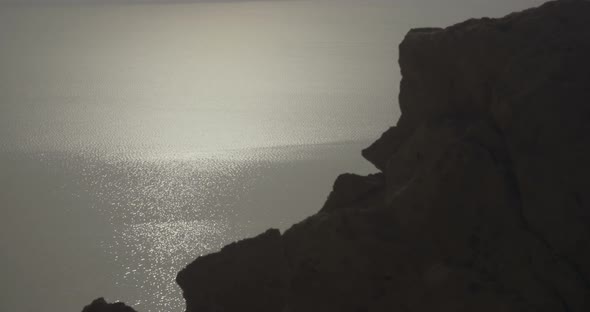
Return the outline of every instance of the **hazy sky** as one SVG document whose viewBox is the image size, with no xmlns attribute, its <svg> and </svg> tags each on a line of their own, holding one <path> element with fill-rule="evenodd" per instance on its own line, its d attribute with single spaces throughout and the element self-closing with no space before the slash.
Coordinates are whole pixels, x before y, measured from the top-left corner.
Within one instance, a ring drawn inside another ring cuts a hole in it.
<svg viewBox="0 0 590 312">
<path fill-rule="evenodd" d="M 545 0 L 421 0 L 0 0 L 0 5 L 20 6 L 35 5 L 78 4 L 149 4 L 201 3 L 260 2 L 309 2 L 324 6 L 333 5 L 335 10 L 342 10 L 341 4 L 361 6 L 384 5 L 389 7 L 393 6 L 405 15 L 416 20 L 416 26 L 447 26 L 469 18 L 488 17 L 500 17 L 515 11 L 537 6 L 549 1 Z"/>
<path fill-rule="evenodd" d="M 244 103 L 246 95 L 276 110 L 282 109 L 279 104 L 298 97 L 287 96 L 301 89 L 314 91 L 309 103 L 323 98 L 319 94 L 328 94 L 330 100 L 339 103 L 379 103 L 380 108 L 391 108 L 394 116 L 380 124 L 370 113 L 364 117 L 372 124 L 392 125 L 398 117 L 397 98 L 400 77 L 397 62 L 397 47 L 409 29 L 417 27 L 445 27 L 472 17 L 495 17 L 541 4 L 543 0 L 268 0 L 261 1 L 235 0 L 0 0 L 0 3 L 25 4 L 16 9 L 0 8 L 0 68 L 6 69 L 0 73 L 0 104 L 15 109 L 24 105 L 7 105 L 12 102 L 24 103 L 26 98 L 37 105 L 33 111 L 46 123 L 43 100 L 61 98 L 71 99 L 70 115 L 63 113 L 59 115 L 87 119 L 102 115 L 98 113 L 80 115 L 76 103 L 87 103 L 93 110 L 123 101 L 140 105 L 153 102 L 188 103 L 197 99 L 201 102 Z M 117 6 L 124 3 L 137 2 L 177 3 L 182 1 L 210 3 L 181 6 L 157 5 Z M 66 2 L 83 4 L 113 3 L 112 7 L 94 11 L 94 6 L 55 5 Z M 318 138 L 317 131 L 300 123 L 301 136 Z M 38 120 L 30 118 L 30 125 L 22 121 L 12 129 L 38 128 Z M 247 120 L 250 125 L 260 124 L 266 109 Z M 163 141 L 181 137 L 177 132 L 168 131 Z M 0 119 L 6 124 L 15 118 L 3 111 Z M 120 130 L 112 125 L 105 128 L 130 136 L 131 130 Z M 288 120 L 292 117 L 292 112 L 276 112 Z M 146 131 L 137 127 L 137 137 L 145 137 Z M 234 141 L 234 135 L 226 130 L 228 144 Z M 355 122 L 362 123 L 364 119 L 356 111 Z M 57 126 L 50 129 L 63 129 L 61 121 L 56 119 Z M 81 141 L 96 141 L 78 134 Z M 340 118 L 348 130 L 355 128 Z M 262 131 L 268 136 L 280 130 Z M 5 137 L 7 132 L 1 122 L 0 129 Z M 199 124 L 191 120 L 186 120 L 185 125 Z M 51 132 L 41 129 L 39 133 L 46 136 Z M 120 125 L 132 124 L 127 120 L 121 120 Z M 154 114 L 160 119 L 168 113 Z M 103 132 L 88 130 L 89 135 Z M 113 111 L 105 108 L 104 113 L 109 115 Z M 94 124 L 88 121 L 75 126 Z M 250 132 L 249 138 L 260 137 Z M 176 120 L 175 127 L 183 129 Z M 14 130 L 19 135 L 27 132 Z M 267 142 L 276 142 L 265 136 Z M 391 116 L 379 113 L 375 116 Z"/>
<path fill-rule="evenodd" d="M 416 24 L 420 26 L 447 26 L 468 18 L 487 17 L 500 17 L 515 11 L 537 6 L 548 1 L 544 0 L 423 0 L 0 0 L 0 5 L 44 5 L 67 4 L 150 4 L 201 3 L 206 3 L 256 2 L 306 2 L 317 3 L 322 5 L 333 4 L 335 9 L 340 9 L 340 4 L 371 5 L 383 5 L 399 7 L 400 11 L 407 12 L 408 15 L 418 17 L 417 23 L 431 19 L 430 25 Z"/>
<path fill-rule="evenodd" d="M 320 2 L 332 2 L 336 3 L 340 2 L 373 3 L 408 3 L 413 4 L 418 7 L 422 7 L 426 9 L 430 6 L 436 9 L 442 5 L 447 6 L 447 10 L 451 11 L 459 9 L 462 7 L 482 7 L 516 9 L 539 4 L 548 1 L 538 0 L 497 0 L 493 1 L 485 0 L 398 0 L 0 0 L 0 3 L 23 4 L 42 4 L 65 3 L 71 4 L 82 3 L 170 3 L 227 2 L 258 1 L 297 1 Z"/>
</svg>

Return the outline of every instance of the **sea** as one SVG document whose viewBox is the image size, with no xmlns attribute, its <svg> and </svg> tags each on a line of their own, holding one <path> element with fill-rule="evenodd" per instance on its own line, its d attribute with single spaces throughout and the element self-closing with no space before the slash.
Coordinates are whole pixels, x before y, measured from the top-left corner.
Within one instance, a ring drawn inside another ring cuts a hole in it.
<svg viewBox="0 0 590 312">
<path fill-rule="evenodd" d="M 197 257 L 218 250 L 225 244 L 275 228 L 283 230 L 320 210 L 338 174 L 348 172 L 364 174 L 376 171 L 359 153 L 396 121 L 396 40 L 391 38 L 390 18 L 376 8 L 347 5 L 339 9 L 289 1 L 151 5 L 57 5 L 0 7 L 0 311 L 79 311 L 97 297 L 123 301 L 142 312 L 183 311 L 185 302 L 174 280 L 177 272 Z"/>
</svg>

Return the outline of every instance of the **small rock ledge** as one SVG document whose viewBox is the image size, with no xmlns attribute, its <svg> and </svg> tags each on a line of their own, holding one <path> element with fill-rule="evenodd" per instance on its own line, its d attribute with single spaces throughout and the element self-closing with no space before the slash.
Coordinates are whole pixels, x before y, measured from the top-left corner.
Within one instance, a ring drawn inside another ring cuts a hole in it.
<svg viewBox="0 0 590 312">
<path fill-rule="evenodd" d="M 99 298 L 94 300 L 91 304 L 85 307 L 81 312 L 136 312 L 134 309 L 120 302 L 114 303 L 107 303 L 104 298 Z"/>
</svg>

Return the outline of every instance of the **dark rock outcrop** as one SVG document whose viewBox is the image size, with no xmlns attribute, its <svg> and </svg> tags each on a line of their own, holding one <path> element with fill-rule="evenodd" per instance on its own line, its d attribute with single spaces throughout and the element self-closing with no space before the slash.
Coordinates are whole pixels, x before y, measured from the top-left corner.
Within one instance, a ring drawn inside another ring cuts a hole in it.
<svg viewBox="0 0 590 312">
<path fill-rule="evenodd" d="M 362 154 L 383 173 L 367 177 L 346 174 L 338 178 L 326 203 L 319 213 L 292 227 L 281 236 L 276 232 L 232 245 L 219 253 L 198 259 L 179 274 L 178 280 L 188 304 L 188 311 L 352 311 L 553 311 L 576 312 L 590 311 L 590 114 L 590 1 L 561 0 L 499 19 L 470 20 L 445 29 L 430 28 L 411 30 L 400 46 L 400 64 L 403 76 L 399 100 L 402 114 L 397 126 L 393 127 Z"/>
<path fill-rule="evenodd" d="M 337 210 L 345 209 L 350 206 L 353 209 L 359 205 L 362 201 L 371 200 L 374 196 L 375 192 L 381 191 L 385 182 L 384 175 L 380 173 L 365 177 L 354 174 L 343 174 L 338 177 L 334 183 L 333 190 L 329 196 L 320 212 L 325 212 L 329 213 Z"/>
<path fill-rule="evenodd" d="M 94 300 L 91 304 L 85 307 L 81 312 L 136 312 L 134 309 L 128 306 L 121 302 L 111 303 L 107 303 L 104 298 L 99 298 Z"/>
<path fill-rule="evenodd" d="M 256 237 L 231 244 L 225 247 L 218 253 L 207 255 L 199 258 L 180 272 L 177 277 L 177 282 L 183 290 L 187 305 L 187 311 L 241 311 L 246 308 L 252 311 L 280 311 L 284 303 L 288 287 L 288 269 L 279 230 L 270 230 Z"/>
<path fill-rule="evenodd" d="M 470 20 L 445 29 L 433 28 L 411 30 L 400 46 L 400 65 L 403 77 L 399 99 L 402 115 L 397 125 L 389 130 L 362 154 L 382 172 L 366 177 L 348 174 L 339 177 L 324 207 L 315 215 L 292 227 L 282 235 L 276 230 L 225 247 L 221 252 L 199 258 L 178 274 L 177 280 L 184 293 L 188 312 L 234 311 L 281 312 L 442 311 L 457 312 L 488 311 L 581 312 L 590 311 L 590 113 L 590 2 L 582 0 L 560 0 L 502 18 Z"/>
</svg>

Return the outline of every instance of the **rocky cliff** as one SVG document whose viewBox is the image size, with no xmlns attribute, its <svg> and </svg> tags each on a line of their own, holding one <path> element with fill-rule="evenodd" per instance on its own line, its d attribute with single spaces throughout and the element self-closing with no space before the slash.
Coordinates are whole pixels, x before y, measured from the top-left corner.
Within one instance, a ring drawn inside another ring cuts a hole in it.
<svg viewBox="0 0 590 312">
<path fill-rule="evenodd" d="M 393 127 L 362 154 L 382 172 L 368 177 L 346 174 L 339 177 L 325 205 L 319 212 L 281 234 L 275 230 L 229 245 L 217 253 L 198 258 L 178 274 L 177 281 L 183 290 L 188 312 L 231 311 L 281 312 L 444 311 L 536 311 L 590 312 L 590 2 L 582 0 L 561 0 L 499 19 L 470 20 L 444 29 L 413 29 L 400 45 L 400 65 L 403 77 L 399 99 L 402 115 L 397 126 Z"/>
</svg>

